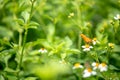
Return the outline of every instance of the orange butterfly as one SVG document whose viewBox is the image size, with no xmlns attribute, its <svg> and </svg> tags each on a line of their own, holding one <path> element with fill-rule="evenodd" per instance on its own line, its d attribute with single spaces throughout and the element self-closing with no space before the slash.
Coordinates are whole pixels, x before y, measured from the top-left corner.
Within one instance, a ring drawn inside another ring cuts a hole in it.
<svg viewBox="0 0 120 80">
<path fill-rule="evenodd" d="M 82 34 L 80 34 L 80 35 L 86 43 L 88 43 L 92 42 L 92 39 L 88 38 L 86 35 Z"/>
</svg>

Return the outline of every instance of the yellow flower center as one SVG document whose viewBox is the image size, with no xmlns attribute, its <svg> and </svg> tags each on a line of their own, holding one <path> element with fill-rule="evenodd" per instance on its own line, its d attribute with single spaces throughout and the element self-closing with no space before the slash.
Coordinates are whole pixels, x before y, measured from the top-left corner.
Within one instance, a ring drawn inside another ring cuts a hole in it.
<svg viewBox="0 0 120 80">
<path fill-rule="evenodd" d="M 103 68 L 104 67 L 107 65 L 105 63 L 101 63 Z"/>
<path fill-rule="evenodd" d="M 44 50 L 44 48 L 41 48 L 41 50 Z"/>
<path fill-rule="evenodd" d="M 92 72 L 92 69 L 90 68 L 87 69 L 88 72 Z"/>
<path fill-rule="evenodd" d="M 87 44 L 84 46 L 87 48 L 91 47 Z"/>
<path fill-rule="evenodd" d="M 98 40 L 96 39 L 98 38 L 93 38 L 94 41 Z"/>
<path fill-rule="evenodd" d="M 74 65 L 75 67 L 79 67 L 80 65 L 80 63 L 75 63 Z"/>
<path fill-rule="evenodd" d="M 108 43 L 108 45 L 110 48 L 114 48 L 114 44 L 112 43 Z"/>
<path fill-rule="evenodd" d="M 95 63 L 97 64 L 94 66 L 98 67 L 99 65 L 99 63 Z"/>
</svg>

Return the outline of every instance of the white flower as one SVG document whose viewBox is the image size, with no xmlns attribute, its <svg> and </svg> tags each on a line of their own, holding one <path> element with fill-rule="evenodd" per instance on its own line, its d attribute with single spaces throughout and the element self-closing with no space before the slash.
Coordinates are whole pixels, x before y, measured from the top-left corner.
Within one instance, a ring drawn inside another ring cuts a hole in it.
<svg viewBox="0 0 120 80">
<path fill-rule="evenodd" d="M 83 51 L 90 51 L 91 47 L 92 49 L 93 47 L 87 44 L 83 46 L 82 45 Z"/>
<path fill-rule="evenodd" d="M 118 14 L 113 18 L 116 20 L 120 20 L 120 15 Z"/>
<path fill-rule="evenodd" d="M 96 43 L 101 43 L 95 38 L 94 37 L 92 41 L 93 45 L 96 45 Z"/>
<path fill-rule="evenodd" d="M 101 63 L 98 67 L 100 70 L 100 72 L 107 71 L 107 65 L 105 63 Z"/>
<path fill-rule="evenodd" d="M 89 77 L 93 75 L 94 75 L 98 74 L 90 68 L 86 68 L 88 69 L 85 69 L 83 73 L 83 77 L 85 78 Z"/>
<path fill-rule="evenodd" d="M 42 47 L 39 51 L 38 49 L 38 52 L 43 53 L 47 53 L 47 50 L 43 48 Z"/>
<path fill-rule="evenodd" d="M 99 64 L 100 63 L 94 62 L 92 63 L 93 69 L 94 70 L 96 70 L 98 68 Z"/>
<path fill-rule="evenodd" d="M 79 68 L 83 68 L 83 66 L 79 63 L 75 63 L 73 67 L 73 69 Z"/>
</svg>

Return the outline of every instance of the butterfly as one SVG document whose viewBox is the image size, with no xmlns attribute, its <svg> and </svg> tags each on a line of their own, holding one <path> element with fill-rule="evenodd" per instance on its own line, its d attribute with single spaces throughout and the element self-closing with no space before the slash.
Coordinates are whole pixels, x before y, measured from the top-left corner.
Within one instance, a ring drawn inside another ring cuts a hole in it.
<svg viewBox="0 0 120 80">
<path fill-rule="evenodd" d="M 88 43 L 92 42 L 92 39 L 88 38 L 86 35 L 82 34 L 80 34 L 80 35 L 85 42 Z"/>
</svg>

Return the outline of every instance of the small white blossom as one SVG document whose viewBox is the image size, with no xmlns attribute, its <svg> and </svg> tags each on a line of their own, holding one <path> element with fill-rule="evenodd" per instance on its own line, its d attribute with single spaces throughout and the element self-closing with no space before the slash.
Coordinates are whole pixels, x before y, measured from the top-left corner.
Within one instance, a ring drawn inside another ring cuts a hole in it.
<svg viewBox="0 0 120 80">
<path fill-rule="evenodd" d="M 95 38 L 94 37 L 92 41 L 93 45 L 96 45 L 96 43 L 101 43 Z"/>
<path fill-rule="evenodd" d="M 100 72 L 107 71 L 107 67 L 108 67 L 105 63 L 101 63 L 98 67 L 100 70 Z"/>
<path fill-rule="evenodd" d="M 79 63 L 75 63 L 73 67 L 73 69 L 79 68 L 83 68 L 83 66 Z"/>
<path fill-rule="evenodd" d="M 87 44 L 83 46 L 82 45 L 83 51 L 90 51 L 91 47 L 92 49 L 93 47 Z"/>
<path fill-rule="evenodd" d="M 85 78 L 89 77 L 93 75 L 94 75 L 98 74 L 90 68 L 86 68 L 88 69 L 85 69 L 83 73 L 83 77 Z"/>
<path fill-rule="evenodd" d="M 120 20 L 120 15 L 118 14 L 113 18 L 116 20 Z"/>
<path fill-rule="evenodd" d="M 38 49 L 38 52 L 43 53 L 47 53 L 47 50 L 43 48 L 42 47 L 39 51 Z"/>
<path fill-rule="evenodd" d="M 96 70 L 98 68 L 99 64 L 100 63 L 94 62 L 92 63 L 93 69 L 94 70 Z"/>
</svg>

